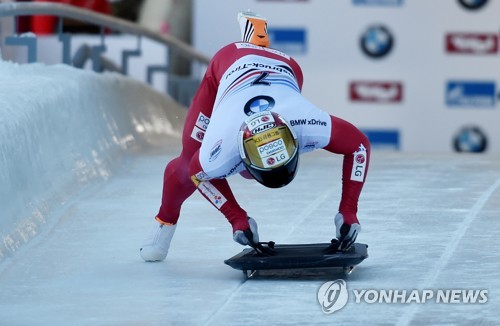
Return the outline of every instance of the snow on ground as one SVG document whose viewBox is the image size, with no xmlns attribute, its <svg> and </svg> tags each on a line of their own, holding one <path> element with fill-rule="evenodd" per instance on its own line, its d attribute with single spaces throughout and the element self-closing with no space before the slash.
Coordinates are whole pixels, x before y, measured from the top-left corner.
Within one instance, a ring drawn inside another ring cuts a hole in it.
<svg viewBox="0 0 500 326">
<path fill-rule="evenodd" d="M 162 176 L 165 164 L 179 153 L 178 139 L 172 138 L 165 146 L 152 147 L 140 142 L 133 150 L 111 151 L 109 155 L 116 160 L 106 178 L 92 178 L 60 202 L 53 202 L 37 229 L 37 235 L 26 244 L 20 246 L 0 262 L 0 324 L 15 325 L 318 325 L 341 324 L 368 325 L 498 325 L 500 276 L 498 251 L 495 246 L 500 233 L 500 166 L 495 155 L 411 154 L 374 152 L 367 183 L 361 198 L 359 215 L 363 228 L 359 241 L 369 244 L 369 257 L 348 277 L 333 272 L 309 273 L 262 277 L 246 280 L 240 272 L 225 265 L 223 261 L 243 249 L 232 241 L 230 224 L 199 195 L 195 194 L 186 202 L 167 261 L 160 263 L 144 263 L 138 253 L 139 244 L 152 225 L 160 200 Z M 259 223 L 261 239 L 284 243 L 328 242 L 334 233 L 333 217 L 339 201 L 341 158 L 319 151 L 303 156 L 298 177 L 285 189 L 271 190 L 237 176 L 229 179 L 240 202 Z M 424 304 L 356 303 L 352 290 L 419 290 L 488 289 L 488 302 L 484 304 L 438 303 L 430 301 Z M 323 313 L 316 297 L 322 283 L 340 278 L 346 278 L 350 295 L 348 303 L 343 309 L 332 314 Z M 75 149 L 86 133 L 82 130 L 77 134 L 65 134 L 57 141 Z M 127 93 L 138 87 L 144 98 L 155 96 L 132 82 L 127 85 Z M 38 99 L 22 84 L 24 92 L 16 101 L 26 98 L 38 103 Z M 65 175 L 64 167 L 46 172 L 56 182 L 60 174 Z M 51 103 L 75 103 L 61 94 Z M 58 163 L 41 154 L 43 167 Z M 97 114 L 88 122 L 97 126 L 104 115 Z M 2 106 L 11 105 L 6 94 L 2 93 Z M 112 112 L 115 108 L 102 105 L 100 113 Z M 32 138 L 25 144 L 35 147 L 38 139 Z M 49 126 L 52 120 L 34 116 Z M 164 112 L 152 110 L 151 119 Z M 96 79 L 117 77 L 87 76 Z M 19 104 L 17 110 L 27 109 Z M 67 70 L 71 77 L 76 72 Z M 170 138 L 164 133 L 159 138 Z"/>
</svg>

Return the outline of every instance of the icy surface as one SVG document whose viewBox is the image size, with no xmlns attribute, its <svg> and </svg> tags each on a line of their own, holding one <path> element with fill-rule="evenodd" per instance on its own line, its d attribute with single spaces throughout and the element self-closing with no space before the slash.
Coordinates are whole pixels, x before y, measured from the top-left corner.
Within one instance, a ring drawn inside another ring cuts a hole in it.
<svg viewBox="0 0 500 326">
<path fill-rule="evenodd" d="M 335 273 L 299 273 L 246 280 L 241 272 L 226 266 L 223 261 L 244 249 L 232 241 L 230 225 L 206 200 L 196 193 L 187 201 L 166 261 L 159 263 L 144 263 L 137 252 L 142 240 L 154 223 L 153 217 L 159 205 L 163 172 L 166 163 L 180 152 L 178 142 L 174 140 L 156 151 L 142 145 L 134 153 L 126 152 L 109 178 L 94 179 L 69 199 L 52 207 L 46 215 L 47 223 L 38 230 L 38 235 L 0 263 L 0 325 L 328 325 L 447 325 L 498 325 L 500 262 L 497 244 L 500 233 L 500 166 L 495 156 L 404 154 L 377 152 L 373 154 L 368 180 L 361 198 L 359 216 L 363 229 L 358 241 L 369 244 L 369 257 L 346 279 L 350 291 L 354 289 L 488 289 L 487 304 L 356 304 L 352 295 L 346 307 L 330 315 L 323 313 L 316 299 L 318 289 L 325 282 L 345 276 Z M 334 233 L 333 219 L 340 195 L 341 158 L 321 151 L 303 155 L 299 175 L 288 187 L 277 190 L 266 189 L 254 182 L 235 176 L 229 180 L 240 203 L 258 221 L 261 239 L 285 243 L 329 242 Z M 71 143 L 79 140 L 69 137 L 64 140 Z"/>
<path fill-rule="evenodd" d="M 240 251 L 242 247 L 232 242 L 229 224 L 197 193 L 187 201 L 167 261 L 160 263 L 144 263 L 137 253 L 143 236 L 148 232 L 160 198 L 161 178 L 165 163 L 174 156 L 174 150 L 161 155 L 132 156 L 118 174 L 106 182 L 97 183 L 64 206 L 56 224 L 0 266 L 0 320 L 6 325 L 152 325 L 343 324 L 380 325 L 395 324 L 428 325 L 432 324 L 465 325 L 476 323 L 491 325 L 498 323 L 499 255 L 495 245 L 500 233 L 499 211 L 500 195 L 499 165 L 492 158 L 480 156 L 448 156 L 436 157 L 375 153 L 369 179 L 360 203 L 363 231 L 358 240 L 369 244 L 369 257 L 347 279 L 349 289 L 489 289 L 488 304 L 355 304 L 352 297 L 346 307 L 331 315 L 324 314 L 316 300 L 317 289 L 325 282 L 343 276 L 336 274 L 308 274 L 245 280 L 241 272 L 224 265 L 223 261 Z M 338 201 L 340 160 L 324 153 L 304 155 L 300 174 L 288 188 L 269 191 L 254 183 L 235 176 L 231 182 L 241 203 L 259 222 L 261 238 L 283 243 L 327 242 L 333 235 L 333 215 Z"/>
</svg>

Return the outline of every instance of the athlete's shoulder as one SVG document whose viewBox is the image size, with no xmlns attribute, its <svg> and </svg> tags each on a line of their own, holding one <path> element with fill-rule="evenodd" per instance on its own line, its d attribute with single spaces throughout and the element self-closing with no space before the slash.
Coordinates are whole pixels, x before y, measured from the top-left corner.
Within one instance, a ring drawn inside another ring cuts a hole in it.
<svg viewBox="0 0 500 326">
<path fill-rule="evenodd" d="M 220 49 L 217 52 L 214 56 L 214 58 L 218 57 L 233 56 L 239 56 L 239 57 L 247 55 L 257 55 L 285 60 L 292 60 L 292 58 L 287 54 L 283 52 L 276 49 L 254 45 L 254 44 L 246 42 L 234 42 L 224 46 Z"/>
<path fill-rule="evenodd" d="M 215 75 L 220 77 L 232 64 L 244 57 L 252 56 L 252 60 L 256 60 L 256 57 L 260 57 L 264 60 L 264 58 L 273 59 L 284 63 L 291 67 L 301 88 L 303 78 L 301 69 L 298 63 L 292 57 L 285 53 L 276 49 L 256 45 L 246 42 L 234 42 L 224 46 L 216 53 L 212 59 L 212 66 L 216 72 Z"/>
</svg>

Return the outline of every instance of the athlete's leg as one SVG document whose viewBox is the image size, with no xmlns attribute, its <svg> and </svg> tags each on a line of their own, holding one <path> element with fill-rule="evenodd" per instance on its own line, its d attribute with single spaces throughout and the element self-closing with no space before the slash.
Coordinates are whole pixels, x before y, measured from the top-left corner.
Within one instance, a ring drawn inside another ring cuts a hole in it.
<svg viewBox="0 0 500 326">
<path fill-rule="evenodd" d="M 334 153 L 344 155 L 342 177 L 342 195 L 339 207 L 339 212 L 343 214 L 345 222 L 349 224 L 355 223 L 359 223 L 356 216 L 358 205 L 358 200 L 364 184 L 369 165 L 370 153 L 370 144 L 368 139 L 360 130 L 350 123 L 337 117 L 331 116 L 332 128 L 330 141 L 324 149 Z"/>
<path fill-rule="evenodd" d="M 209 122 L 209 118 L 211 114 L 216 92 L 216 86 L 212 78 L 204 76 L 200 86 L 189 110 L 186 119 L 183 129 L 182 144 L 183 148 L 180 156 L 176 158 L 167 164 L 164 174 L 162 200 L 160 209 L 155 219 L 161 224 L 156 223 L 149 235 L 144 241 L 140 251 L 142 258 L 147 261 L 160 261 L 166 258 L 170 244 L 176 228 L 176 224 L 180 214 L 181 205 L 196 189 L 189 176 L 189 163 L 195 152 L 199 149 Z"/>
<path fill-rule="evenodd" d="M 157 219 L 161 223 L 176 224 L 180 214 L 181 205 L 196 189 L 190 178 L 189 171 L 189 164 L 194 154 L 200 148 L 203 137 L 204 130 L 196 126 L 198 121 L 206 119 L 206 115 L 192 108 L 187 115 L 183 131 L 182 142 L 183 147 L 180 156 L 168 163 L 165 169 L 164 176 L 162 198 L 160 210 L 157 215 Z"/>
<path fill-rule="evenodd" d="M 165 169 L 164 176 L 162 198 L 160 209 L 157 215 L 158 222 L 164 222 L 170 224 L 176 224 L 179 217 L 182 203 L 194 192 L 196 188 L 189 178 L 187 168 L 189 164 L 189 151 L 186 153 L 182 153 L 180 156 L 168 163 Z"/>
<path fill-rule="evenodd" d="M 195 188 L 188 176 L 187 165 L 183 162 L 189 162 L 189 155 L 195 149 L 196 144 L 190 142 L 183 141 L 184 147 L 180 156 L 170 162 L 166 167 L 164 175 L 162 202 L 159 212 L 155 219 L 161 224 L 155 223 L 148 236 L 143 241 L 140 251 L 141 257 L 146 261 L 161 261 L 165 259 L 168 253 L 169 247 L 175 232 L 182 203 L 194 192 Z"/>
</svg>

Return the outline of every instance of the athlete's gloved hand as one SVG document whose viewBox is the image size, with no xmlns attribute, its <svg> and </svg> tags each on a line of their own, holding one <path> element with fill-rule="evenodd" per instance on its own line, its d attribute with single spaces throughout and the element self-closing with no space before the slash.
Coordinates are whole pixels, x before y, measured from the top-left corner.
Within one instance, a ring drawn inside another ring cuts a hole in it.
<svg viewBox="0 0 500 326">
<path fill-rule="evenodd" d="M 253 218 L 249 217 L 248 218 L 249 229 L 243 230 L 238 230 L 234 231 L 233 236 L 233 240 L 238 243 L 242 245 L 248 245 L 252 247 L 256 247 L 255 246 L 259 241 L 258 229 L 256 221 Z"/>
<path fill-rule="evenodd" d="M 357 218 L 355 214 L 351 214 L 344 216 L 342 213 L 338 213 L 335 217 L 336 235 L 339 245 L 338 250 L 346 250 L 350 248 L 354 244 L 357 237 L 361 230 L 361 227 Z"/>
</svg>

